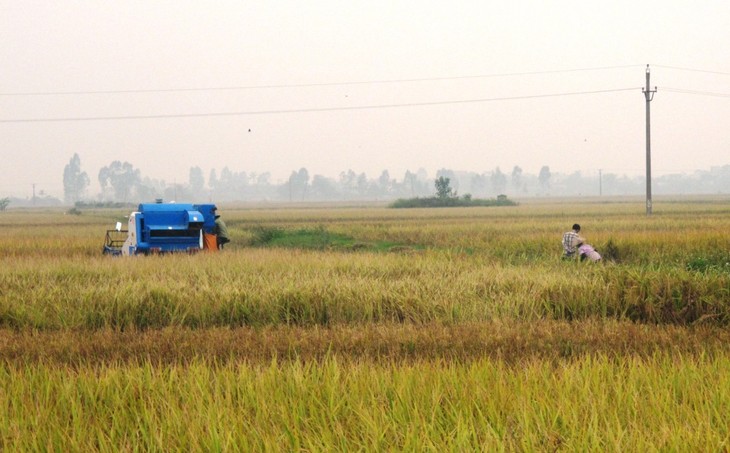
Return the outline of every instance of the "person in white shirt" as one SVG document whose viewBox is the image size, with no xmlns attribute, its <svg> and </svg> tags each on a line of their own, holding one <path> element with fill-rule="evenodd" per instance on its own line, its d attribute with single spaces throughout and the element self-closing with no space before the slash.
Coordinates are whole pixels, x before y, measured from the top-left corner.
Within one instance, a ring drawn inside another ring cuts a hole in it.
<svg viewBox="0 0 730 453">
<path fill-rule="evenodd" d="M 579 234 L 581 228 L 579 224 L 573 224 L 572 230 L 567 232 L 563 234 L 562 243 L 563 248 L 564 252 L 563 258 L 570 259 L 575 257 L 578 245 L 586 241 Z"/>
</svg>

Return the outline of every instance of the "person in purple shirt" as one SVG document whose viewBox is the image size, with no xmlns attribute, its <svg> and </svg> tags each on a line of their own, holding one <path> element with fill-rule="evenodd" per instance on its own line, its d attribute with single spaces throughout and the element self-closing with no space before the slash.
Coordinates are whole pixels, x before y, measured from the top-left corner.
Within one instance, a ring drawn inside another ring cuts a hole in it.
<svg viewBox="0 0 730 453">
<path fill-rule="evenodd" d="M 593 262 L 601 261 L 602 257 L 592 246 L 588 244 L 580 243 L 577 248 L 578 253 L 581 261 L 588 259 Z"/>
</svg>

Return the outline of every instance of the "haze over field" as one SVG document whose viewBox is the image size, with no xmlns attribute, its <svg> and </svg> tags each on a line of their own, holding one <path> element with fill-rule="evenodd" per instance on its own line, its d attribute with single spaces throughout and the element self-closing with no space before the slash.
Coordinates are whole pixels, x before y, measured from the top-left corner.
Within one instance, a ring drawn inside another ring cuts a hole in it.
<svg viewBox="0 0 730 453">
<path fill-rule="evenodd" d="M 723 44 L 729 39 L 730 3 L 722 1 L 576 2 L 450 2 L 336 1 L 220 2 L 140 1 L 93 3 L 76 1 L 58 3 L 0 0 L 0 158 L 4 166 L 0 196 L 30 196 L 32 184 L 52 195 L 63 196 L 63 168 L 76 152 L 91 180 L 90 193 L 98 192 L 98 170 L 116 160 L 131 162 L 145 176 L 172 182 L 187 181 L 190 167 L 200 166 L 207 178 L 210 169 L 270 173 L 272 183 L 285 181 L 292 171 L 306 166 L 310 173 L 334 177 L 349 169 L 375 179 L 386 168 L 394 179 L 423 168 L 432 176 L 441 168 L 482 173 L 498 167 L 507 174 L 516 165 L 534 175 L 546 164 L 554 172 L 644 174 L 645 156 L 645 68 L 651 64 L 651 85 L 659 88 L 652 104 L 653 175 L 705 170 L 730 163 L 730 137 L 725 124 L 730 116 L 730 48 Z"/>
</svg>

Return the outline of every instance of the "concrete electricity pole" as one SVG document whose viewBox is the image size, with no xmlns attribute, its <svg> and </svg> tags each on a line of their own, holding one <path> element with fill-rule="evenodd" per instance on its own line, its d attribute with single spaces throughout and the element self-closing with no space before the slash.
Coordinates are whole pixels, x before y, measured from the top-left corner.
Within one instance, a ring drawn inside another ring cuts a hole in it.
<svg viewBox="0 0 730 453">
<path fill-rule="evenodd" d="M 650 89 L 650 71 L 649 66 L 647 63 L 646 72 L 646 87 L 642 91 L 644 94 L 646 102 L 646 214 L 651 216 L 652 210 L 651 176 L 651 163 L 650 116 L 650 104 L 657 90 L 655 85 L 654 91 Z"/>
</svg>

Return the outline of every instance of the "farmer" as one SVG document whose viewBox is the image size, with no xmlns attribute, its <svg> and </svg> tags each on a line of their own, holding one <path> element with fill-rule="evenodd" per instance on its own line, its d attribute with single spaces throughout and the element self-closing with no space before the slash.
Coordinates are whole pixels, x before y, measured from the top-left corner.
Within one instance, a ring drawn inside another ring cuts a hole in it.
<svg viewBox="0 0 730 453">
<path fill-rule="evenodd" d="M 578 252 L 581 262 L 587 259 L 593 262 L 597 262 L 601 261 L 602 257 L 591 245 L 587 244 L 580 243 L 577 248 L 577 252 Z"/>
<path fill-rule="evenodd" d="M 576 252 L 578 245 L 586 241 L 579 234 L 581 228 L 579 224 L 573 224 L 572 230 L 567 232 L 563 234 L 562 244 L 564 251 L 563 259 L 571 259 L 575 257 Z"/>
<path fill-rule="evenodd" d="M 224 221 L 221 219 L 219 214 L 215 213 L 215 220 L 214 233 L 217 239 L 217 248 L 221 250 L 224 248 L 224 244 L 230 242 L 227 227 Z"/>
</svg>

